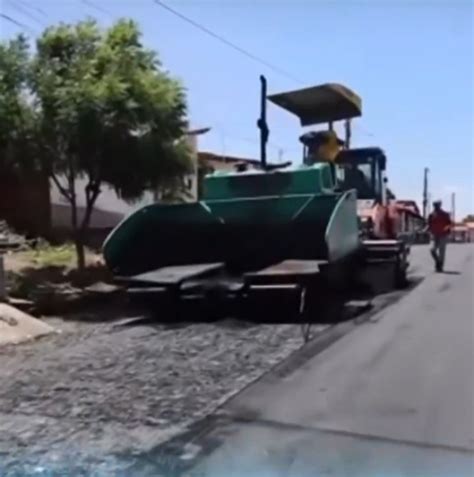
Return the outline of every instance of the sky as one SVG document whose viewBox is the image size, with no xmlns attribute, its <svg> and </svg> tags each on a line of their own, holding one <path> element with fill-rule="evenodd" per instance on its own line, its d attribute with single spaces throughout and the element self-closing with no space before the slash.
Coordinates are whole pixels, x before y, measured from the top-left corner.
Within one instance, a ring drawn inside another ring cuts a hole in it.
<svg viewBox="0 0 474 477">
<path fill-rule="evenodd" d="M 46 25 L 59 22 L 72 22 L 94 16 L 104 28 L 118 18 L 129 17 L 137 21 L 142 30 L 144 45 L 157 50 L 165 67 L 184 84 L 187 91 L 191 125 L 213 129 L 199 140 L 200 150 L 258 159 L 259 149 L 256 122 L 259 112 L 259 74 L 267 77 L 269 94 L 329 82 L 343 83 L 360 95 L 363 101 L 363 116 L 355 120 L 353 126 L 353 146 L 380 146 L 387 153 L 389 185 L 399 199 L 412 199 L 421 204 L 424 167 L 429 167 L 429 188 L 432 199 L 442 199 L 446 209 L 450 210 L 452 193 L 456 193 L 456 217 L 460 218 L 474 211 L 474 72 L 474 0 L 221 0 L 162 0 L 165 4 L 274 67 L 270 68 L 238 52 L 149 0 L 0 0 L 0 12 L 21 23 L 20 27 L 0 18 L 0 39 L 7 39 L 22 31 L 34 38 Z M 296 118 L 274 106 L 269 106 L 268 115 L 270 134 L 268 154 L 271 161 L 301 161 L 300 126 Z"/>
</svg>

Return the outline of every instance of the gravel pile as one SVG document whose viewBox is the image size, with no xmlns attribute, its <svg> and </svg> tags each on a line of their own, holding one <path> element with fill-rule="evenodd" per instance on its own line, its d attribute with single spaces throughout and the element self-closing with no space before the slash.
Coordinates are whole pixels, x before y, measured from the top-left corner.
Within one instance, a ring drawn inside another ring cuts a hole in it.
<svg viewBox="0 0 474 477">
<path fill-rule="evenodd" d="M 0 219 L 0 248 L 16 248 L 26 246 L 27 244 L 26 238 L 18 234 L 8 225 L 6 221 Z"/>
<path fill-rule="evenodd" d="M 74 471 L 74 475 L 116 475 L 123 462 L 113 459 L 118 454 L 133 455 L 143 453 L 185 430 L 191 424 L 211 413 L 215 408 L 303 345 L 299 325 L 248 325 L 229 322 L 211 324 L 194 324 L 172 329 L 165 326 L 125 328 L 108 325 L 91 325 L 30 345 L 0 350 L 0 429 L 0 464 L 0 475 L 51 475 L 52 469 L 57 468 L 57 476 Z"/>
</svg>

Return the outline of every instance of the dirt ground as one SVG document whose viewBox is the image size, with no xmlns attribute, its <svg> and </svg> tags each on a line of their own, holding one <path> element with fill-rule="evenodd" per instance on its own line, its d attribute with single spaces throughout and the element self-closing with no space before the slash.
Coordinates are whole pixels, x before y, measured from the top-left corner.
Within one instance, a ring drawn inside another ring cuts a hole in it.
<svg viewBox="0 0 474 477">
<path fill-rule="evenodd" d="M 47 322 L 63 332 L 32 343 L 0 349 L 0 476 L 53 475 L 116 475 L 129 464 L 120 458 L 121 454 L 138 455 L 186 430 L 188 426 L 212 412 L 215 408 L 304 344 L 298 325 L 256 325 L 226 321 L 210 324 L 185 324 L 173 327 L 161 324 L 128 327 L 104 317 L 105 322 L 89 321 L 87 316 L 80 316 L 81 320 L 63 320 L 59 318 L 48 318 Z M 115 319 L 127 318 L 117 313 Z"/>
</svg>

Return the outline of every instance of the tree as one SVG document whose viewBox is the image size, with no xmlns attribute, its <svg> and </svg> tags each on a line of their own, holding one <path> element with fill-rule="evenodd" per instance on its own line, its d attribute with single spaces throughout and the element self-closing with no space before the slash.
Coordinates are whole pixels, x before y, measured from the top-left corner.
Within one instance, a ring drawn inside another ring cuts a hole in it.
<svg viewBox="0 0 474 477">
<path fill-rule="evenodd" d="M 17 170 L 19 165 L 17 158 L 23 157 L 22 166 L 33 166 L 28 160 L 32 158 L 30 147 L 31 143 L 32 126 L 34 121 L 34 114 L 27 95 L 28 65 L 28 44 L 25 37 L 19 35 L 17 39 L 0 44 L 0 169 L 3 173 Z"/>
<path fill-rule="evenodd" d="M 146 49 L 141 43 L 139 29 L 133 21 L 121 20 L 106 31 L 101 31 L 95 21 L 84 21 L 74 25 L 61 25 L 46 29 L 37 42 L 36 54 L 29 57 L 27 72 L 30 123 L 27 129 L 32 147 L 29 156 L 37 160 L 37 165 L 48 174 L 71 206 L 71 223 L 74 233 L 79 269 L 85 266 L 84 242 L 96 201 L 104 184 L 112 186 L 120 197 L 128 201 L 136 201 L 147 190 L 153 189 L 157 186 L 174 184 L 191 170 L 190 156 L 184 140 L 186 125 L 186 102 L 183 87 L 165 71 L 154 52 Z M 84 214 L 80 216 L 78 212 L 79 193 L 77 183 L 78 178 L 86 178 Z M 23 62 L 25 48 L 23 42 L 20 47 Z"/>
</svg>

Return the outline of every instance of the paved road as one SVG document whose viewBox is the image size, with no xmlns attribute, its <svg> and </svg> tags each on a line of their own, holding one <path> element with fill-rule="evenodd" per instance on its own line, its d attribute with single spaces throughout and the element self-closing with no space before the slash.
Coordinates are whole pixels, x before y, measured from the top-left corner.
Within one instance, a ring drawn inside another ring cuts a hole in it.
<svg viewBox="0 0 474 477">
<path fill-rule="evenodd" d="M 426 246 L 415 249 L 414 263 L 417 274 L 425 274 L 425 279 L 399 302 L 375 316 L 375 320 L 359 327 L 338 341 L 287 378 L 263 381 L 251 387 L 226 406 L 221 413 L 229 419 L 209 433 L 208 440 L 221 443 L 193 472 L 200 476 L 213 477 L 249 476 L 262 477 L 349 476 L 472 477 L 474 473 L 474 246 L 455 244 L 448 249 L 447 274 L 434 274 Z"/>
</svg>

